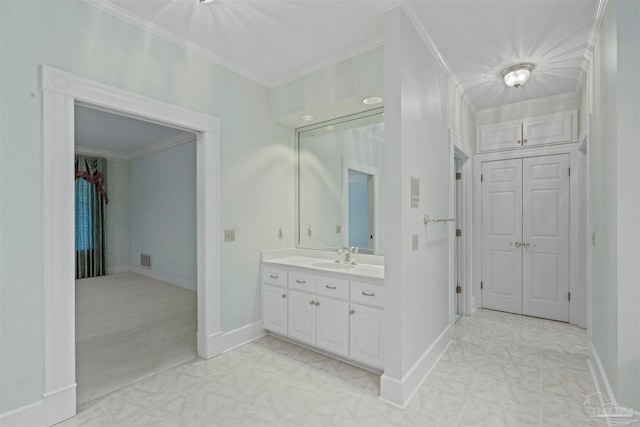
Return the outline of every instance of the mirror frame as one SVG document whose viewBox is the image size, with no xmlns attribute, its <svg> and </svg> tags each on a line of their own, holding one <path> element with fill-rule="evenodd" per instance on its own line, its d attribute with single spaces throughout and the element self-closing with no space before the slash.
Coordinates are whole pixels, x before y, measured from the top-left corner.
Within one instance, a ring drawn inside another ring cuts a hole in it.
<svg viewBox="0 0 640 427">
<path fill-rule="evenodd" d="M 329 120 L 301 127 L 295 129 L 295 190 L 295 248 L 318 250 L 334 251 L 340 248 L 334 247 L 318 245 L 311 245 L 301 244 L 300 214 L 300 137 L 302 133 L 336 124 L 348 122 L 375 115 L 384 114 L 384 106 L 353 114 L 339 117 Z M 368 252 L 362 254 L 381 256 L 385 254 L 377 246 L 377 235 L 372 255 Z M 378 177 L 376 175 L 375 180 L 375 196 L 376 209 L 378 209 L 379 189 Z M 381 224 L 379 224 L 380 215 L 376 211 L 374 216 L 375 224 L 375 230 L 379 232 Z M 345 211 L 344 202 L 345 196 L 343 192 L 343 216 Z M 340 168 L 345 168 L 342 164 Z M 343 224 L 343 233 L 345 229 Z M 349 230 L 347 225 L 346 230 Z M 343 164 L 345 159 L 343 158 Z"/>
</svg>

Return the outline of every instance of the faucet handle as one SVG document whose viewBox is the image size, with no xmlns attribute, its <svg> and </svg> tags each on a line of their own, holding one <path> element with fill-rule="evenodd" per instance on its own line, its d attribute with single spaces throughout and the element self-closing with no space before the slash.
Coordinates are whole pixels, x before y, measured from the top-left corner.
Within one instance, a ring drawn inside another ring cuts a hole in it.
<svg viewBox="0 0 640 427">
<path fill-rule="evenodd" d="M 360 248 L 356 246 L 352 246 L 350 249 L 350 252 L 354 254 L 358 254 L 359 249 Z"/>
</svg>

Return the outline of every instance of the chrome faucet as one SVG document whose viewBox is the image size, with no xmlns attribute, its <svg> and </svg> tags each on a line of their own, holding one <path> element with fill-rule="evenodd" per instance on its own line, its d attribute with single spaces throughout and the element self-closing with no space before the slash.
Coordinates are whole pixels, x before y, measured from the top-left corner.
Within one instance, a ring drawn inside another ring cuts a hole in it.
<svg viewBox="0 0 640 427">
<path fill-rule="evenodd" d="M 355 265 L 357 264 L 356 259 L 351 256 L 357 254 L 360 249 L 356 246 L 352 246 L 351 248 L 345 247 L 338 249 L 338 259 L 335 260 L 335 263 L 338 263 Z M 343 259 L 341 261 L 340 258 L 342 255 Z"/>
</svg>

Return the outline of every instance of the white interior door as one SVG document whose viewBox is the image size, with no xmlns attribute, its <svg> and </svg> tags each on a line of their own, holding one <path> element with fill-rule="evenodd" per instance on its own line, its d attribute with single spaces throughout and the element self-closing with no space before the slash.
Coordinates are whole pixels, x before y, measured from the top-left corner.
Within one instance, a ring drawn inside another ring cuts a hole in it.
<svg viewBox="0 0 640 427">
<path fill-rule="evenodd" d="M 522 242 L 523 270 L 523 314 L 568 322 L 569 243 L 569 156 L 564 154 L 523 159 L 523 238 Z"/>
<path fill-rule="evenodd" d="M 482 306 L 486 308 L 522 314 L 522 255 L 520 247 L 522 232 L 522 159 L 482 162 L 483 182 L 482 186 L 483 274 Z"/>
</svg>

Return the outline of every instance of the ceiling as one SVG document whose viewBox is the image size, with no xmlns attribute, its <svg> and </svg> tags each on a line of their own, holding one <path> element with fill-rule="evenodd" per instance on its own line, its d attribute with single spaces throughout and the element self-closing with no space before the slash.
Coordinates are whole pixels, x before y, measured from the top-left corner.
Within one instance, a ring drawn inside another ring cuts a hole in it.
<svg viewBox="0 0 640 427">
<path fill-rule="evenodd" d="M 582 78 L 582 68 L 589 53 L 601 0 L 407 0 L 403 1 L 375 0 L 218 0 L 208 4 L 201 4 L 196 0 L 85 0 L 85 1 L 178 44 L 269 87 L 275 87 L 383 44 L 383 13 L 393 7 L 401 5 L 435 52 L 436 56 L 464 91 L 474 109 L 483 109 L 532 99 L 576 92 Z M 499 77 L 501 69 L 518 62 L 531 62 L 536 65 L 529 83 L 517 89 L 506 87 Z"/>
<path fill-rule="evenodd" d="M 150 154 L 188 142 L 195 141 L 195 134 L 177 129 L 80 105 L 76 105 L 74 125 L 76 152 L 99 155 L 114 159 L 128 160 Z"/>
</svg>

